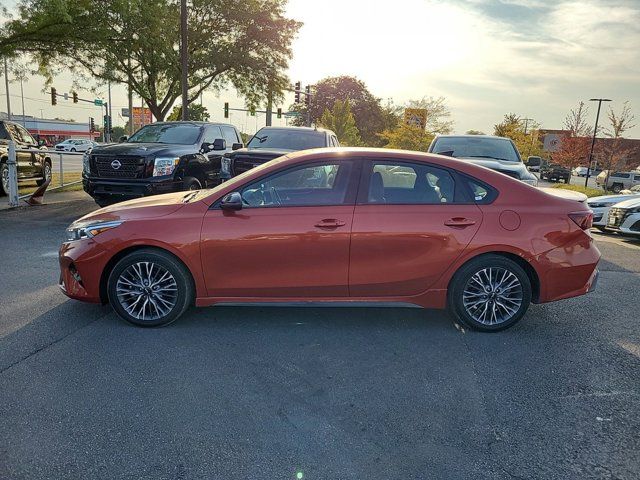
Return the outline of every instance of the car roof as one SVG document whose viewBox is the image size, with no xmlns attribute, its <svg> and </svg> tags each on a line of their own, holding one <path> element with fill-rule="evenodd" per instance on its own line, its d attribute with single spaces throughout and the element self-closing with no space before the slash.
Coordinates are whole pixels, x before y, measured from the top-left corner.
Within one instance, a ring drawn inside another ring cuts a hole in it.
<svg viewBox="0 0 640 480">
<path fill-rule="evenodd" d="M 235 128 L 235 126 L 228 123 L 216 122 L 194 121 L 189 120 L 185 121 L 159 121 L 147 125 L 170 124 L 181 124 L 199 126 L 230 126 Z"/>
<path fill-rule="evenodd" d="M 313 127 L 291 126 L 268 126 L 262 127 L 259 131 L 269 130 L 292 131 L 299 131 L 318 132 L 328 133 L 336 135 L 332 130 L 319 127 Z"/>
<path fill-rule="evenodd" d="M 484 134 L 482 135 L 460 134 L 439 134 L 435 137 L 436 139 L 441 138 L 484 138 L 501 139 L 511 141 L 511 139 L 507 137 L 498 136 L 494 135 L 488 135 Z"/>
</svg>

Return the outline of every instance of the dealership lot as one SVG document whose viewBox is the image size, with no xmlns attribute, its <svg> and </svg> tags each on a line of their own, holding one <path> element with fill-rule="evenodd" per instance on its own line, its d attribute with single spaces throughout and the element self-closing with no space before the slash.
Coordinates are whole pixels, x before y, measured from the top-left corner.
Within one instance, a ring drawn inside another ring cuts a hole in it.
<svg viewBox="0 0 640 480">
<path fill-rule="evenodd" d="M 97 207 L 89 198 L 74 202 L 0 212 L 0 230 L 4 244 L 0 286 L 0 478 L 295 478 L 300 471 L 307 478 L 633 478 L 640 467 L 640 326 L 640 241 L 594 234 L 603 255 L 599 288 L 590 295 L 552 304 L 533 306 L 521 323 L 503 333 L 489 334 L 461 331 L 442 312 L 394 308 L 341 309 L 325 308 L 213 308 L 194 310 L 165 329 L 138 329 L 121 322 L 109 308 L 70 301 L 58 291 L 57 249 L 69 222 Z"/>
</svg>

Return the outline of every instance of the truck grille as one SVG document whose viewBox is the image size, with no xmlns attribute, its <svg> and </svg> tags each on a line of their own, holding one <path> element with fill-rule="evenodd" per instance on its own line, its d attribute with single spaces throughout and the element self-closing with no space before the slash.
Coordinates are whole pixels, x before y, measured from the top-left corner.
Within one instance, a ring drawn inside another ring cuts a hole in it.
<svg viewBox="0 0 640 480">
<path fill-rule="evenodd" d="M 138 156 L 91 155 L 91 171 L 99 177 L 112 178 L 140 178 L 143 176 L 145 163 L 144 157 Z"/>
</svg>

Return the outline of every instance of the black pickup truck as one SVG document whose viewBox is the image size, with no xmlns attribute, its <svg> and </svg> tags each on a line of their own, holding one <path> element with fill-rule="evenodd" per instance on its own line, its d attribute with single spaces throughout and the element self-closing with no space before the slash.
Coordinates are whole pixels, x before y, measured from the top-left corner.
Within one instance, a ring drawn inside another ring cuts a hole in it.
<svg viewBox="0 0 640 480">
<path fill-rule="evenodd" d="M 35 181 L 38 186 L 42 185 L 45 181 L 51 178 L 52 166 L 52 162 L 50 156 L 40 148 L 35 140 L 31 135 L 23 126 L 13 122 L 0 120 L 0 194 L 8 195 L 9 189 L 8 148 L 9 141 L 13 140 L 17 150 L 29 150 L 27 151 L 16 151 L 16 160 L 18 183 L 32 182 Z"/>
<path fill-rule="evenodd" d="M 291 152 L 315 148 L 340 147 L 336 134 L 332 131 L 320 128 L 294 127 L 263 127 L 248 142 L 247 147 L 225 154 L 222 159 L 220 177 L 224 180 L 231 178 L 264 163 Z"/>
<path fill-rule="evenodd" d="M 190 121 L 180 122 L 158 122 L 144 126 L 129 138 L 124 137 L 123 142 L 95 148 L 86 156 L 83 172 L 83 188 L 101 207 L 124 200 L 150 195 L 211 187 L 220 184 L 220 162 L 222 155 L 243 147 L 239 133 L 233 125 Z"/>
<path fill-rule="evenodd" d="M 571 170 L 568 168 L 556 163 L 552 163 L 548 161 L 543 159 L 540 165 L 539 170 L 539 175 L 541 180 L 546 180 L 559 182 L 562 181 L 567 184 L 570 182 L 571 174 Z"/>
</svg>

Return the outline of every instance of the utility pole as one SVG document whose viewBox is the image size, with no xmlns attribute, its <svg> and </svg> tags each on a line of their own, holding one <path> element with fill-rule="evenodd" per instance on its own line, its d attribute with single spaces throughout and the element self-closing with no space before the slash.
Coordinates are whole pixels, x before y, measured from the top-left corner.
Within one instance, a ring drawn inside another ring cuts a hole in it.
<svg viewBox="0 0 640 480">
<path fill-rule="evenodd" d="M 4 61 L 4 65 L 5 85 L 6 93 L 7 111 L 8 119 L 10 120 L 12 119 L 11 110 L 10 100 L 9 89 L 9 84 L 8 71 L 7 60 L 5 56 Z"/>
<path fill-rule="evenodd" d="M 273 98 L 273 94 L 272 89 L 270 84 L 269 89 L 267 95 L 266 117 L 266 126 L 271 126 L 272 124 L 272 120 Z"/>
<path fill-rule="evenodd" d="M 531 118 L 525 118 L 520 120 L 525 121 L 524 134 L 525 135 L 527 135 L 527 131 L 528 123 L 529 121 L 533 121 L 533 119 Z"/>
<path fill-rule="evenodd" d="M 108 128 L 106 133 L 108 137 L 108 142 L 112 142 L 111 133 L 112 111 L 111 102 L 112 104 L 111 97 L 111 84 L 109 79 L 108 81 L 108 106 L 107 113 L 106 113 L 109 118 L 108 124 Z"/>
<path fill-rule="evenodd" d="M 182 120 L 188 120 L 188 53 L 187 46 L 188 42 L 187 5 L 187 0 L 181 0 L 181 69 L 182 77 L 181 75 L 182 98 Z"/>
<path fill-rule="evenodd" d="M 24 100 L 23 83 L 23 78 L 21 74 L 19 81 L 20 81 L 21 100 L 22 108 L 22 115 L 23 125 L 26 129 L 25 108 Z"/>
<path fill-rule="evenodd" d="M 593 98 L 589 101 L 598 101 L 598 106 L 593 135 L 590 151 L 589 158 L 589 163 L 587 167 L 587 171 L 585 179 L 585 189 L 588 185 L 588 181 L 590 177 L 591 167 L 593 160 L 593 153 L 597 134 L 598 128 L 598 124 L 601 107 L 602 102 L 610 102 L 610 99 L 600 98 Z M 605 192 L 606 190 L 606 182 L 605 184 Z"/>
</svg>

